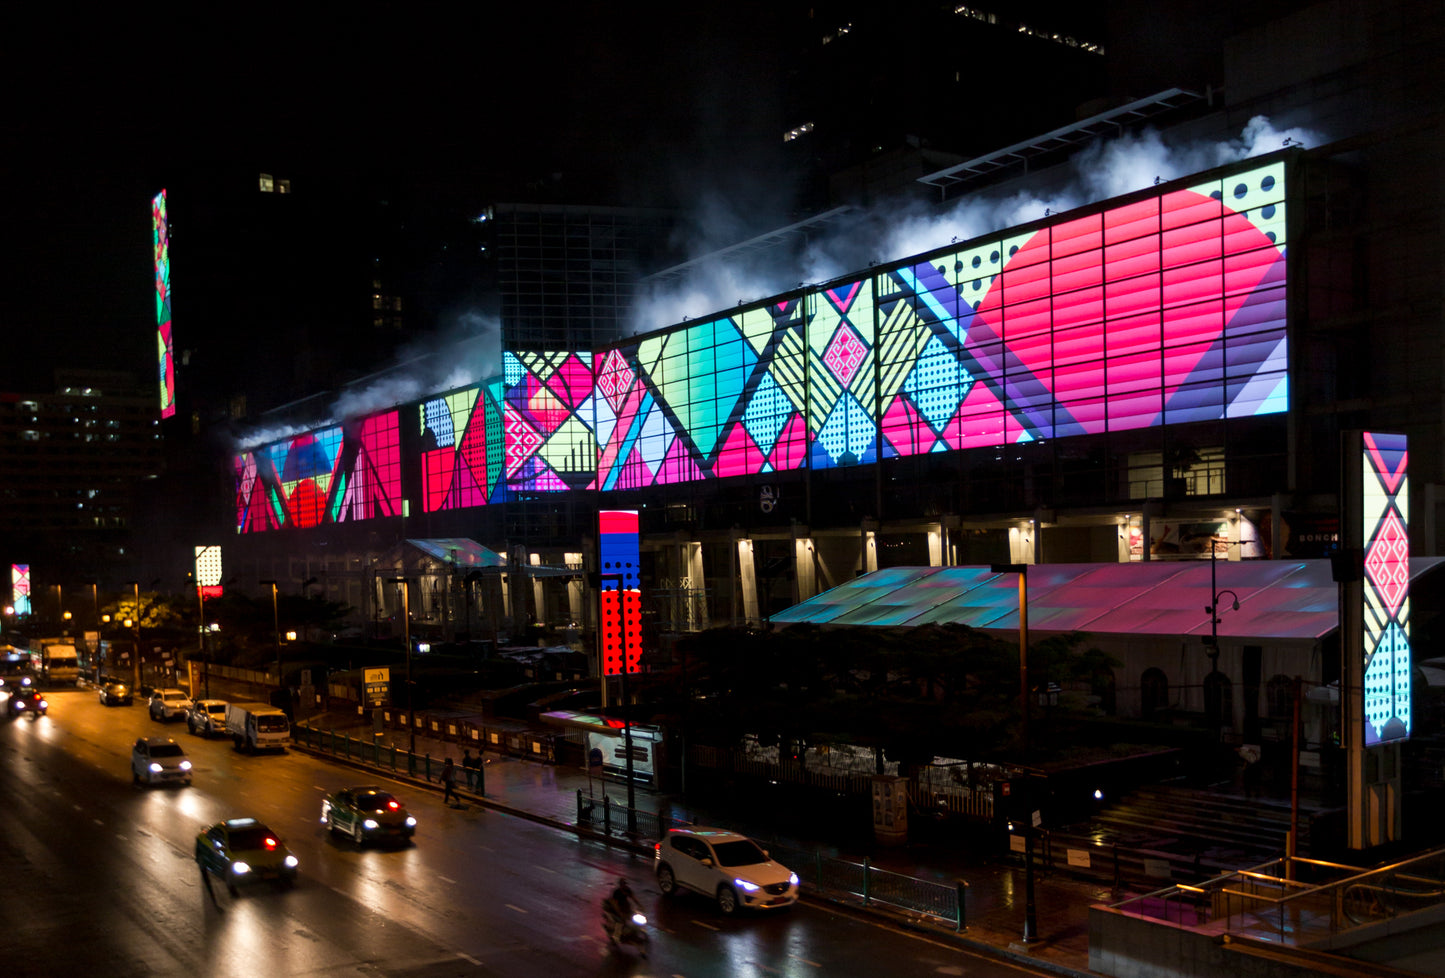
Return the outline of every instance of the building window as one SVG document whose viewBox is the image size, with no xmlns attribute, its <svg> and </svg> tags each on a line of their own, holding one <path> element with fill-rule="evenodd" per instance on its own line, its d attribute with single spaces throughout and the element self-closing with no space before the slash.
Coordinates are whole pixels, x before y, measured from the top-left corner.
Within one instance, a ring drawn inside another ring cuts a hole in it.
<svg viewBox="0 0 1445 978">
<path fill-rule="evenodd" d="M 259 174 L 259 186 L 260 192 L 267 193 L 274 192 L 274 180 L 271 174 L 265 173 Z"/>
<path fill-rule="evenodd" d="M 283 194 L 289 194 L 291 189 L 289 178 L 281 178 L 276 181 L 276 192 Z"/>
</svg>

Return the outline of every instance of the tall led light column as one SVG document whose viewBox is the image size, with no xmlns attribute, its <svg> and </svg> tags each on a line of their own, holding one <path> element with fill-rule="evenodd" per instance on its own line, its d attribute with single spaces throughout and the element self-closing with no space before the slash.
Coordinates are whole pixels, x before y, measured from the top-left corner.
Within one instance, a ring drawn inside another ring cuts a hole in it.
<svg viewBox="0 0 1445 978">
<path fill-rule="evenodd" d="M 1348 837 L 1351 849 L 1366 849 L 1400 838 L 1402 825 L 1402 743 L 1411 735 L 1411 691 L 1408 445 L 1404 434 L 1354 431 L 1347 434 L 1343 453 L 1344 557 L 1337 565 L 1337 578 L 1341 579 L 1342 697 L 1342 730 L 1347 766 Z"/>
<path fill-rule="evenodd" d="M 607 676 L 619 675 L 623 720 L 629 833 L 636 833 L 634 767 L 630 704 L 627 677 L 640 666 L 641 644 L 640 585 L 640 549 L 637 510 L 600 510 L 599 514 L 600 598 L 599 630 L 600 664 L 605 686 Z"/>
</svg>

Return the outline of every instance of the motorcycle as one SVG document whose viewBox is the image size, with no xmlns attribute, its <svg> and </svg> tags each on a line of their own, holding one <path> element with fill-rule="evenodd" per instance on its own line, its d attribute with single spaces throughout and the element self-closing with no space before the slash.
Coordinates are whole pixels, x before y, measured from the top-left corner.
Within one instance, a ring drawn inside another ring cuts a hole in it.
<svg viewBox="0 0 1445 978">
<path fill-rule="evenodd" d="M 650 944 L 650 937 L 647 930 L 647 918 L 641 912 L 633 912 L 628 919 L 621 919 L 609 899 L 603 902 L 603 925 L 610 945 L 615 947 L 629 944 L 639 947 L 642 958 L 647 956 Z"/>
</svg>

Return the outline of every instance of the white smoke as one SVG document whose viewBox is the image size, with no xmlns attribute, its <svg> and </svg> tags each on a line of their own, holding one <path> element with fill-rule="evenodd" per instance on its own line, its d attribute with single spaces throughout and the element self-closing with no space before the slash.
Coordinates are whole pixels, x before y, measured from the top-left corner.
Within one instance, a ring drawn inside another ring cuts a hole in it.
<svg viewBox="0 0 1445 978">
<path fill-rule="evenodd" d="M 1155 129 L 1092 143 L 1070 159 L 1064 178 L 1050 188 L 998 196 L 983 192 L 959 199 L 943 210 L 921 203 L 889 204 L 886 210 L 861 211 L 803 249 L 793 264 L 772 261 L 698 262 L 683 279 L 657 286 L 639 297 L 632 313 L 633 332 L 653 330 L 797 288 L 802 284 L 825 282 L 876 263 L 893 261 L 970 239 L 1294 145 L 1316 146 L 1325 141 L 1321 135 L 1303 128 L 1275 129 L 1266 116 L 1252 117 L 1236 139 L 1172 145 Z"/>
<path fill-rule="evenodd" d="M 470 385 L 500 372 L 500 323 L 495 317 L 468 310 L 460 314 L 439 336 L 403 348 L 398 355 L 399 363 L 349 384 L 332 398 L 316 397 L 314 408 L 297 404 L 286 410 L 295 421 L 249 429 L 236 438 L 236 451 L 254 448 L 418 400 L 426 396 Z"/>
</svg>

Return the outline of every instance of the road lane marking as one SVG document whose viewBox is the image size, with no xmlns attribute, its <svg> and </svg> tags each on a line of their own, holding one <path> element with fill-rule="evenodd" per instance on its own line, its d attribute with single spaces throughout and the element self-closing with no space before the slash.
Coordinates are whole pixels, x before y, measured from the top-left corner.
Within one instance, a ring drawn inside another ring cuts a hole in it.
<svg viewBox="0 0 1445 978">
<path fill-rule="evenodd" d="M 793 960 L 798 961 L 816 968 L 820 968 L 822 966 L 818 963 L 796 955 L 788 955 Z"/>
<path fill-rule="evenodd" d="M 463 952 L 457 952 L 457 956 L 474 966 L 479 967 L 483 964 L 481 961 Z"/>
<path fill-rule="evenodd" d="M 94 818 L 93 821 L 94 825 L 102 826 L 105 824 L 102 820 L 98 818 Z"/>
<path fill-rule="evenodd" d="M 544 872 L 556 874 L 557 872 L 556 870 L 550 867 L 534 864 L 534 868 L 540 870 Z"/>
<path fill-rule="evenodd" d="M 525 909 L 509 903 L 504 906 L 515 911 L 519 913 L 526 914 L 530 913 Z"/>
<path fill-rule="evenodd" d="M 713 931 L 718 931 L 720 928 L 704 922 L 695 919 L 690 922 L 692 923 Z"/>
<path fill-rule="evenodd" d="M 438 879 L 451 884 L 455 884 L 456 880 L 450 878 L 443 875 L 438 875 Z"/>
</svg>

